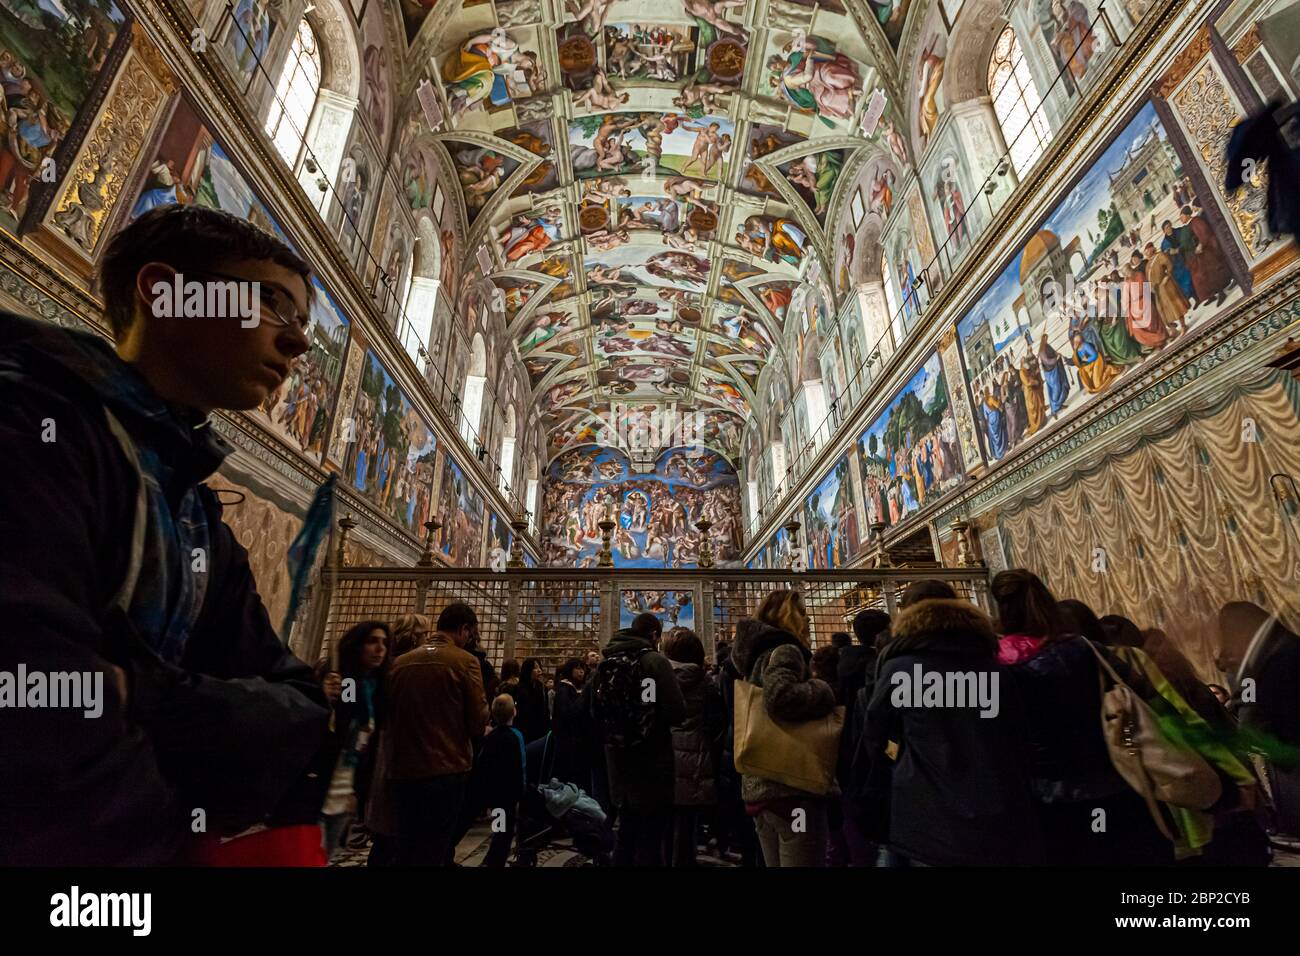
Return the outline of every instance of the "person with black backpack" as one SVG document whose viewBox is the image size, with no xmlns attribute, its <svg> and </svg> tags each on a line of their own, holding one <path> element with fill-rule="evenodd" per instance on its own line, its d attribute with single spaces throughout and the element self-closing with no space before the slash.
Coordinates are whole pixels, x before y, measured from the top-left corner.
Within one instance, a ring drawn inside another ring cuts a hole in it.
<svg viewBox="0 0 1300 956">
<path fill-rule="evenodd" d="M 620 819 L 614 865 L 662 866 L 665 835 L 671 821 L 675 784 L 672 727 L 686 719 L 686 705 L 669 660 L 656 650 L 663 627 L 658 618 L 649 612 L 638 615 L 630 627 L 619 630 L 606 646 L 589 699 L 594 726 L 603 741 L 612 798 Z"/>
</svg>

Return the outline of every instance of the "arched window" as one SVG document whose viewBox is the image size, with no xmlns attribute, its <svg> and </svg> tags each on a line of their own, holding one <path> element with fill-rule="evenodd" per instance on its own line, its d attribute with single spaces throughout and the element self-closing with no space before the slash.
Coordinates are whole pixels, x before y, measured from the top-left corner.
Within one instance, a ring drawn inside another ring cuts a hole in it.
<svg viewBox="0 0 1300 956">
<path fill-rule="evenodd" d="M 1041 98 L 1035 86 L 1014 30 L 1009 24 L 997 39 L 988 67 L 988 88 L 1017 176 L 1022 176 L 1033 164 L 1052 138 L 1051 130 L 1041 109 Z"/>
<path fill-rule="evenodd" d="M 466 378 L 462 398 L 462 414 L 460 424 L 460 433 L 467 443 L 472 445 L 478 437 L 481 422 L 484 388 L 486 380 L 486 349 L 482 335 L 476 332 L 472 342 L 470 365 Z"/>
<path fill-rule="evenodd" d="M 275 97 L 270 107 L 265 126 L 265 130 L 285 162 L 292 167 L 296 164 L 319 93 L 322 72 L 319 45 L 315 33 L 305 17 L 300 22 L 291 48 L 276 85 Z"/>
<path fill-rule="evenodd" d="M 899 319 L 900 308 L 898 295 L 895 290 L 894 279 L 887 255 L 882 252 L 881 261 L 881 276 L 889 319 L 891 323 Z"/>
<path fill-rule="evenodd" d="M 535 478 L 528 478 L 526 485 L 526 496 L 525 507 L 529 515 L 529 533 L 536 533 L 538 525 L 537 502 L 539 480 Z"/>
<path fill-rule="evenodd" d="M 399 307 L 402 313 L 408 317 L 408 321 L 415 322 L 417 318 L 412 316 L 411 290 L 416 256 L 416 249 L 412 248 L 408 254 L 402 276 L 399 297 Z M 423 338 L 427 340 L 427 333 Z M 418 317 L 422 321 L 423 316 Z"/>
<path fill-rule="evenodd" d="M 503 431 L 498 457 L 498 463 L 500 467 L 500 473 L 498 477 L 498 487 L 503 496 L 509 496 L 513 482 L 514 471 L 516 416 L 514 407 L 510 406 L 507 410 L 506 421 Z"/>
</svg>

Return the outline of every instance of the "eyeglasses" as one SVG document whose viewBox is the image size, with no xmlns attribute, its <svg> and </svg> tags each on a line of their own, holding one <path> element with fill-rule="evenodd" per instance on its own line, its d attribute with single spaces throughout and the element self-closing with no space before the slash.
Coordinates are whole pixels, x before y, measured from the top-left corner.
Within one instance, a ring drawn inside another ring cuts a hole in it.
<svg viewBox="0 0 1300 956">
<path fill-rule="evenodd" d="M 260 281 L 213 271 L 201 271 L 196 274 L 218 279 L 237 282 L 256 282 L 259 290 L 259 301 L 266 305 L 267 318 L 277 325 L 284 327 L 296 327 L 305 334 L 311 323 L 310 315 L 303 315 L 299 313 L 287 293 Z"/>
</svg>

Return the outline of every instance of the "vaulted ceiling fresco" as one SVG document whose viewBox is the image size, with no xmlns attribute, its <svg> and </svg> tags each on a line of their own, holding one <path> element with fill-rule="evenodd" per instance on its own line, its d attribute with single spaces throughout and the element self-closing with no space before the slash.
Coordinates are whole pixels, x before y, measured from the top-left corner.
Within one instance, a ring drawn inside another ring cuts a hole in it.
<svg viewBox="0 0 1300 956">
<path fill-rule="evenodd" d="M 698 411 L 706 442 L 736 462 L 745 420 L 756 413 L 760 377 L 769 366 L 794 381 L 802 339 L 787 334 L 791 303 L 843 294 L 826 281 L 837 258 L 831 220 L 857 173 L 876 158 L 897 166 L 887 132 L 907 126 L 897 102 L 894 58 L 910 3 L 843 4 L 792 0 L 565 0 L 558 24 L 549 5 L 533 0 L 465 3 L 449 13 L 439 1 L 417 43 L 443 115 L 432 135 L 446 149 L 459 178 L 468 237 L 463 259 L 501 293 L 494 297 L 527 373 L 548 443 L 548 458 L 580 443 L 618 444 L 623 420 L 655 408 L 681 415 Z M 878 91 L 885 104 L 884 123 L 868 105 Z M 820 302 L 821 310 L 839 310 L 836 300 Z"/>
</svg>

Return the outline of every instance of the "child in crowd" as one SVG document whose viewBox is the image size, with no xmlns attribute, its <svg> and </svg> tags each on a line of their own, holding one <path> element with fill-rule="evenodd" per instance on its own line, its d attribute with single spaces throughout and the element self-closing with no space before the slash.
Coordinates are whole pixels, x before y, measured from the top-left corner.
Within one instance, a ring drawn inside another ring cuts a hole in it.
<svg viewBox="0 0 1300 956">
<path fill-rule="evenodd" d="M 515 702 L 509 694 L 501 694 L 494 699 L 491 708 L 492 731 L 485 738 L 480 756 L 481 774 L 476 773 L 481 785 L 481 805 L 487 807 L 493 833 L 489 850 L 482 865 L 490 867 L 503 867 L 507 860 L 516 823 L 517 810 L 525 785 L 525 746 L 523 736 L 513 725 L 516 712 Z"/>
</svg>

